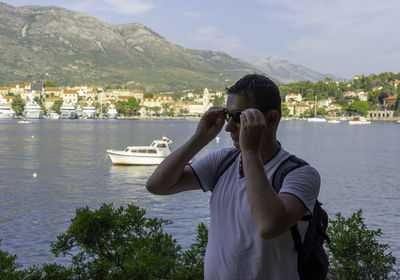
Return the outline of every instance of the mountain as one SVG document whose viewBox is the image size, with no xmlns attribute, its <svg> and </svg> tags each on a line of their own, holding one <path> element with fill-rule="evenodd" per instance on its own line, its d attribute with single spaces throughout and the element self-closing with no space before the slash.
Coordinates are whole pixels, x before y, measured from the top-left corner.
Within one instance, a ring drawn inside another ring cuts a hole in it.
<svg viewBox="0 0 400 280">
<path fill-rule="evenodd" d="M 0 85 L 5 84 L 37 80 L 52 80 L 61 85 L 79 84 L 118 85 L 127 83 L 132 87 L 147 90 L 172 90 L 201 88 L 206 86 L 212 88 L 224 88 L 247 73 L 261 72 L 257 68 L 246 62 L 232 57 L 222 52 L 187 49 L 168 41 L 150 29 L 138 23 L 122 25 L 114 25 L 103 22 L 93 16 L 82 14 L 58 7 L 48 7 L 34 6 L 14 7 L 0 2 Z"/>
<path fill-rule="evenodd" d="M 309 69 L 301 65 L 295 64 L 289 61 L 275 56 L 270 57 L 261 59 L 252 64 L 257 68 L 267 74 L 274 77 L 283 83 L 287 84 L 289 83 L 309 80 L 315 82 L 321 80 L 325 80 L 326 77 L 330 77 L 334 80 L 344 80 L 344 79 L 331 74 L 323 74 Z"/>
</svg>

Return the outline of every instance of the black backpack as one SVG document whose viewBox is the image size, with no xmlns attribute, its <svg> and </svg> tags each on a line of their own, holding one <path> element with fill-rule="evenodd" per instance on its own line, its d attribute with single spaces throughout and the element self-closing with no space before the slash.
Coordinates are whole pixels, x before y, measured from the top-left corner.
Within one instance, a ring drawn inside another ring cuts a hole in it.
<svg viewBox="0 0 400 280">
<path fill-rule="evenodd" d="M 326 279 L 328 271 L 329 263 L 328 258 L 324 249 L 323 245 L 325 241 L 330 242 L 329 238 L 326 233 L 326 231 L 328 224 L 328 216 L 326 212 L 321 206 L 322 205 L 317 199 L 313 211 L 313 215 L 306 215 L 300 220 L 309 221 L 309 223 L 302 243 L 301 237 L 296 224 L 291 228 L 291 232 L 295 247 L 298 256 L 297 261 L 298 273 L 301 280 L 319 280 Z M 275 191 L 278 193 L 282 186 L 285 176 L 292 171 L 309 163 L 293 155 L 282 162 L 275 171 L 272 180 L 272 185 Z M 229 152 L 228 153 L 223 160 L 218 170 L 215 185 L 221 176 L 235 160 L 240 153 L 240 149 L 236 148 Z"/>
</svg>

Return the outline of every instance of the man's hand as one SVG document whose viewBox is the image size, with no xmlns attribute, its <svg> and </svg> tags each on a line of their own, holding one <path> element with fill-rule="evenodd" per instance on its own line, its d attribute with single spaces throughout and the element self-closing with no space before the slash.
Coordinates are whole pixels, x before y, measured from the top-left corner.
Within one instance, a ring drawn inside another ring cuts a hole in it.
<svg viewBox="0 0 400 280">
<path fill-rule="evenodd" d="M 202 140 L 209 142 L 216 137 L 221 130 L 224 124 L 223 108 L 221 107 L 211 107 L 202 117 L 199 122 L 198 126 L 195 133 L 196 136 L 201 137 Z"/>
<path fill-rule="evenodd" d="M 254 152 L 258 153 L 260 146 L 260 141 L 262 137 L 266 127 L 266 121 L 264 116 L 260 110 L 252 108 L 247 109 L 241 113 L 240 120 L 241 125 L 240 128 L 240 134 L 239 138 L 240 146 L 242 152 Z"/>
</svg>

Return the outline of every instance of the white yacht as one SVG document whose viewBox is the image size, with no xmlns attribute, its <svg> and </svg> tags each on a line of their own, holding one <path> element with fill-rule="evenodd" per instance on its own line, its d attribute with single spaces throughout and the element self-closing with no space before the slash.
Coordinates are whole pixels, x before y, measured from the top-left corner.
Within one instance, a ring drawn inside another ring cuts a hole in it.
<svg viewBox="0 0 400 280">
<path fill-rule="evenodd" d="M 82 114 L 82 118 L 85 119 L 95 119 L 97 115 L 96 113 L 96 109 L 93 105 L 89 104 L 87 106 L 83 107 Z"/>
<path fill-rule="evenodd" d="M 0 104 L 0 119 L 9 119 L 15 116 L 15 112 L 9 105 L 5 104 Z"/>
<path fill-rule="evenodd" d="M 157 165 L 161 163 L 171 152 L 169 146 L 174 142 L 166 137 L 164 137 L 160 140 L 154 140 L 150 146 L 129 146 L 123 151 L 119 150 L 109 149 L 106 150 L 114 166 L 115 165 Z"/>
<path fill-rule="evenodd" d="M 77 117 L 77 113 L 75 107 L 70 104 L 63 104 L 61 107 L 61 119 L 76 119 Z"/>
<path fill-rule="evenodd" d="M 44 113 L 41 109 L 40 107 L 35 101 L 31 100 L 25 106 L 24 112 L 23 114 L 26 119 L 38 119 L 43 118 Z"/>
<path fill-rule="evenodd" d="M 118 117 L 118 113 L 114 105 L 110 105 L 110 107 L 109 107 L 107 112 L 106 115 L 108 119 L 117 119 Z"/>
</svg>

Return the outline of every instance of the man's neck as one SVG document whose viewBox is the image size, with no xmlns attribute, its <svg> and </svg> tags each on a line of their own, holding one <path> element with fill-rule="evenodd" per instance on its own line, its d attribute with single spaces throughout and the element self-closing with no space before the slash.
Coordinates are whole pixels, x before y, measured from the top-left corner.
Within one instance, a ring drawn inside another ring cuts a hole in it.
<svg viewBox="0 0 400 280">
<path fill-rule="evenodd" d="M 275 139 L 268 141 L 261 147 L 260 152 L 263 164 L 265 165 L 268 162 L 279 152 L 280 148 L 280 146 L 277 140 Z"/>
</svg>

